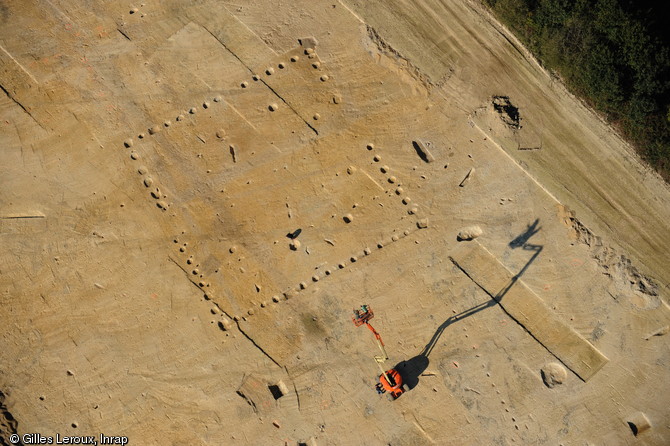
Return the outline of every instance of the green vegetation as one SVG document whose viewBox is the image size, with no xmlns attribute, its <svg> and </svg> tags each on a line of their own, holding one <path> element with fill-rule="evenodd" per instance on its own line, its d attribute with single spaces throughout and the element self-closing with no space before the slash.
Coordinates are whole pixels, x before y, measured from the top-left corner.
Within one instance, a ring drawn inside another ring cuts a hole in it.
<svg viewBox="0 0 670 446">
<path fill-rule="evenodd" d="M 571 90 L 607 116 L 611 123 L 618 128 L 637 149 L 640 155 L 668 181 L 670 177 L 670 47 L 666 33 L 663 8 L 650 0 L 484 0 L 496 16 L 512 30 L 547 68 L 559 74 Z"/>
</svg>

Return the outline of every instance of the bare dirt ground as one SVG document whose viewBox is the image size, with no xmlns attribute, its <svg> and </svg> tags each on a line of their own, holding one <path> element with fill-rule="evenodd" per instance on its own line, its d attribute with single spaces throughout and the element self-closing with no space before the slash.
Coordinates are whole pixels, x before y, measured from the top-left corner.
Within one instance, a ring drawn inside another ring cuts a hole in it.
<svg viewBox="0 0 670 446">
<path fill-rule="evenodd" d="M 669 298 L 670 191 L 608 126 L 539 67 L 522 46 L 473 1 L 194 2 L 168 1 L 131 4 L 17 0 L 0 3 L 0 270 L 0 444 L 8 444 L 16 433 L 24 445 L 41 436 L 125 436 L 136 445 L 307 444 L 378 445 L 465 444 L 663 445 L 670 443 Z M 372 334 L 351 324 L 351 309 L 370 303 L 391 360 L 411 389 L 392 403 L 373 391 L 378 373 Z"/>
</svg>

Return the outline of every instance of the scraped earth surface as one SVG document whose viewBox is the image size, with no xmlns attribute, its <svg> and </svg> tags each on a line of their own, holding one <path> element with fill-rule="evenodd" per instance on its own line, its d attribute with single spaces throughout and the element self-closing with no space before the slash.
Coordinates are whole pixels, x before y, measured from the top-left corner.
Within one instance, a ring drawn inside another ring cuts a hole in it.
<svg viewBox="0 0 670 446">
<path fill-rule="evenodd" d="M 669 306 L 670 191 L 603 122 L 539 67 L 522 46 L 475 2 L 198 2 L 87 5 L 66 1 L 5 1 L 0 7 L 0 128 L 0 333 L 0 444 L 14 434 L 127 436 L 131 445 L 289 444 L 519 444 L 662 445 L 670 442 Z M 374 391 L 378 373 L 373 335 L 351 323 L 351 309 L 369 303 L 391 359 L 410 389 L 393 403 Z"/>
</svg>

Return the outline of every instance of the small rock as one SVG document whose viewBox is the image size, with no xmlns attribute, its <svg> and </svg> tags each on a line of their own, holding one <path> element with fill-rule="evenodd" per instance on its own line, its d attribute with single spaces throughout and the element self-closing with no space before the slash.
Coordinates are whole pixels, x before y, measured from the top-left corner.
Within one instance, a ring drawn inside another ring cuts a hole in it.
<svg viewBox="0 0 670 446">
<path fill-rule="evenodd" d="M 642 412 L 637 412 L 626 418 L 626 420 L 628 425 L 632 431 L 635 436 L 637 436 L 652 427 L 650 422 L 646 415 Z"/>
<path fill-rule="evenodd" d="M 352 214 L 346 214 L 343 218 L 343 220 L 347 223 L 351 223 L 353 221 L 353 217 Z"/>
<path fill-rule="evenodd" d="M 288 386 L 281 380 L 277 382 L 276 385 L 282 395 L 283 396 L 288 395 L 290 391 L 289 390 Z"/>
<path fill-rule="evenodd" d="M 428 227 L 428 220 L 427 218 L 423 218 L 417 222 L 417 226 L 419 229 L 423 229 Z"/>
<path fill-rule="evenodd" d="M 281 427 L 280 423 L 276 420 L 275 419 L 272 423 L 276 428 L 280 428 Z"/>
<path fill-rule="evenodd" d="M 301 244 L 299 240 L 295 239 L 289 243 L 289 245 L 290 249 L 294 251 L 298 250 L 300 248 Z"/>
<path fill-rule="evenodd" d="M 320 42 L 316 39 L 317 38 L 313 36 L 311 37 L 303 37 L 299 39 L 298 38 L 298 43 L 307 49 L 305 49 L 305 54 L 313 54 L 314 52 L 314 48 L 316 48 L 319 43 Z"/>
<path fill-rule="evenodd" d="M 552 388 L 556 385 L 561 384 L 567 379 L 567 372 L 565 368 L 560 364 L 556 363 L 547 363 L 541 370 L 541 375 L 544 382 L 547 387 Z"/>
<path fill-rule="evenodd" d="M 483 233 L 482 229 L 478 226 L 470 226 L 464 228 L 460 230 L 457 236 L 457 241 L 463 241 L 472 240 L 482 235 Z"/>
<path fill-rule="evenodd" d="M 225 331 L 230 330 L 231 326 L 232 328 L 232 323 L 229 319 L 225 318 L 224 318 L 220 321 L 219 322 L 219 327 L 223 330 Z"/>
</svg>

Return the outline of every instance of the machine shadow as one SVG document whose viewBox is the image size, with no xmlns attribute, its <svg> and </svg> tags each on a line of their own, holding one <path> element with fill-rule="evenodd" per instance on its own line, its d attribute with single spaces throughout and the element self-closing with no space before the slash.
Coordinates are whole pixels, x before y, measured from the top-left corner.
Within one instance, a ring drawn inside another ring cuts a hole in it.
<svg viewBox="0 0 670 446">
<path fill-rule="evenodd" d="M 429 358 L 424 355 L 420 354 L 410 359 L 402 361 L 394 367 L 398 372 L 402 378 L 404 384 L 406 384 L 410 390 L 416 387 L 419 382 L 419 377 L 427 368 L 429 364 Z"/>
<path fill-rule="evenodd" d="M 537 245 L 528 243 L 529 239 L 534 235 L 541 230 L 538 218 L 534 222 L 528 225 L 525 231 L 513 239 L 508 245 L 512 249 L 521 248 L 524 250 L 533 252 L 533 254 L 517 274 L 513 276 L 510 280 L 496 295 L 492 295 L 478 284 L 482 290 L 488 294 L 491 299 L 450 317 L 441 324 L 423 349 L 418 355 L 410 359 L 402 361 L 394 367 L 400 374 L 404 382 L 411 390 L 419 384 L 419 378 L 427 368 L 430 362 L 429 357 L 434 347 L 446 329 L 452 324 L 493 306 L 499 304 L 512 287 L 526 271 L 531 264 L 535 261 L 543 249 L 543 245 Z"/>
</svg>

